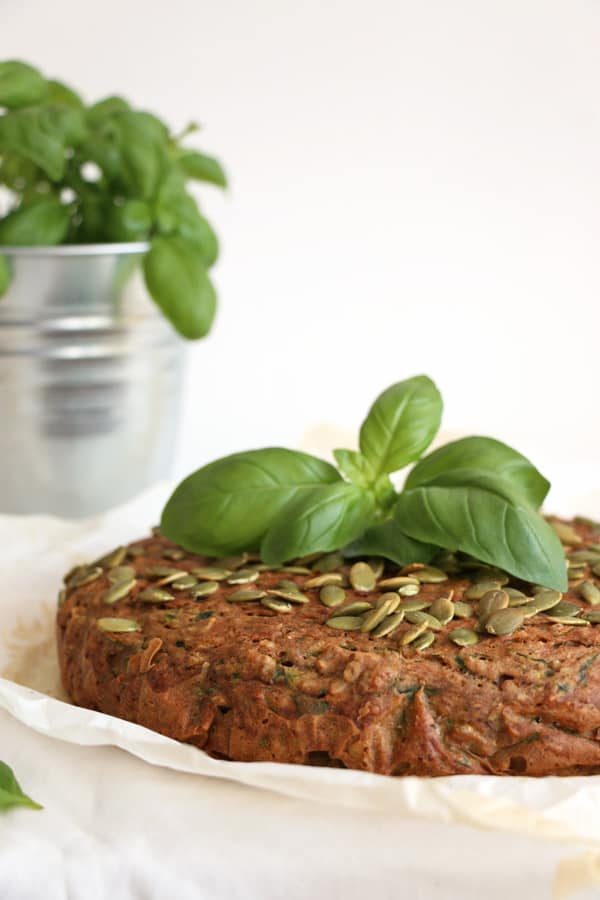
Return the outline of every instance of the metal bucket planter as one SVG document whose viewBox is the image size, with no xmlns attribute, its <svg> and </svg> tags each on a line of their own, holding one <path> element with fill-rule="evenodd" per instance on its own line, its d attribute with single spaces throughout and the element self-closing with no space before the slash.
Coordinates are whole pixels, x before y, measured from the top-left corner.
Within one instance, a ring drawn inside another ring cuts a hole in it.
<svg viewBox="0 0 600 900">
<path fill-rule="evenodd" d="M 75 518 L 99 512 L 128 499 L 168 473 L 174 448 L 184 357 L 184 344 L 147 296 L 139 268 L 145 244 L 122 244 L 33 248 L 0 248 L 8 260 L 12 275 L 10 286 L 0 302 L 0 513 L 48 513 Z"/>
</svg>

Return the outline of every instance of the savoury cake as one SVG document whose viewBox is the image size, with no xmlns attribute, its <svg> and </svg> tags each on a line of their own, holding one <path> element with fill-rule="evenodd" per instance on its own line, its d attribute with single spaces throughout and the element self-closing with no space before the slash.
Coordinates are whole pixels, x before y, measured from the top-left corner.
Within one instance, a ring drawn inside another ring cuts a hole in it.
<svg viewBox="0 0 600 900">
<path fill-rule="evenodd" d="M 564 545 L 570 587 L 565 595 L 513 579 L 462 554 L 440 553 L 430 566 L 415 564 L 402 568 L 379 559 L 345 560 L 338 554 L 315 554 L 287 566 L 267 567 L 253 554 L 217 560 L 184 551 L 157 533 L 67 574 L 57 613 L 58 652 L 64 685 L 73 703 L 136 722 L 222 759 L 329 765 L 392 775 L 442 776 L 455 774 L 562 775 L 600 773 L 600 586 L 600 529 L 587 519 L 571 522 L 551 521 Z"/>
</svg>

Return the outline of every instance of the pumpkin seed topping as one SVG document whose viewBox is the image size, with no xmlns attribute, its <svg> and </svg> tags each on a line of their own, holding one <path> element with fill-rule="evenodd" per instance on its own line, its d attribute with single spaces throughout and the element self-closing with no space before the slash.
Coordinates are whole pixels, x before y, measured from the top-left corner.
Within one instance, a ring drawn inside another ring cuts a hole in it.
<svg viewBox="0 0 600 900">
<path fill-rule="evenodd" d="M 335 616 L 335 617 L 328 619 L 325 624 L 329 627 L 339 630 L 357 631 L 361 629 L 362 621 L 362 616 Z"/>
<path fill-rule="evenodd" d="M 573 616 L 557 616 L 553 615 L 546 618 L 553 623 L 568 625 L 582 626 L 591 624 L 591 620 L 587 618 L 580 618 Z"/>
<path fill-rule="evenodd" d="M 434 601 L 429 608 L 429 613 L 437 619 L 443 625 L 444 625 L 450 622 L 454 616 L 455 612 L 455 606 L 450 597 L 440 597 Z"/>
<path fill-rule="evenodd" d="M 108 568 L 118 567 L 123 563 L 128 553 L 128 548 L 124 546 L 119 546 L 109 553 L 97 561 L 96 565 Z"/>
<path fill-rule="evenodd" d="M 491 591 L 500 589 L 500 583 L 497 581 L 488 580 L 477 582 L 472 585 L 465 591 L 464 596 L 466 600 L 479 600 L 487 593 Z"/>
<path fill-rule="evenodd" d="M 134 620 L 125 618 L 115 618 L 107 617 L 97 619 L 96 624 L 99 629 L 106 632 L 123 633 L 139 631 L 141 626 Z"/>
<path fill-rule="evenodd" d="M 427 609 L 431 606 L 431 601 L 428 601 L 422 598 L 411 598 L 407 599 L 403 599 L 401 603 L 400 607 L 405 613 Z"/>
<path fill-rule="evenodd" d="M 171 584 L 171 589 L 178 591 L 188 590 L 198 585 L 198 579 L 194 576 L 190 574 L 186 574 L 186 576 L 182 578 L 175 579 Z"/>
<path fill-rule="evenodd" d="M 276 597 L 271 597 L 265 596 L 260 601 L 261 605 L 275 612 L 282 613 L 287 613 L 291 612 L 293 608 L 292 604 Z"/>
<path fill-rule="evenodd" d="M 405 619 L 412 624 L 425 624 L 426 627 L 434 631 L 441 631 L 442 625 L 438 619 L 428 613 L 421 611 L 405 612 Z"/>
<path fill-rule="evenodd" d="M 582 539 L 572 526 L 558 521 L 551 521 L 550 524 L 562 543 L 568 545 L 577 545 L 583 543 Z"/>
<path fill-rule="evenodd" d="M 357 562 L 350 567 L 349 576 L 350 583 L 356 592 L 367 593 L 371 592 L 375 589 L 376 581 L 375 574 L 369 565 L 364 562 Z"/>
<path fill-rule="evenodd" d="M 143 574 L 149 578 L 175 579 L 185 577 L 190 573 L 186 571 L 178 568 L 166 566 L 154 566 L 145 570 Z"/>
<path fill-rule="evenodd" d="M 191 570 L 191 574 L 200 580 L 221 581 L 225 580 L 232 574 L 230 570 L 222 569 L 215 567 L 206 566 L 197 568 Z"/>
<path fill-rule="evenodd" d="M 455 601 L 454 604 L 454 616 L 457 618 L 469 618 L 474 615 L 473 609 L 469 604 L 462 601 Z"/>
<path fill-rule="evenodd" d="M 453 642 L 459 646 L 464 647 L 473 645 L 479 643 L 479 637 L 472 629 L 458 628 L 450 632 L 448 636 Z"/>
<path fill-rule="evenodd" d="M 367 601 L 355 601 L 340 609 L 333 614 L 334 616 L 343 615 L 358 615 L 364 613 L 373 609 L 373 605 Z"/>
<path fill-rule="evenodd" d="M 491 615 L 500 610 L 507 608 L 509 605 L 509 595 L 501 589 L 496 589 L 486 592 L 480 601 L 479 608 L 479 621 L 484 624 Z"/>
<path fill-rule="evenodd" d="M 420 652 L 427 648 L 434 642 L 435 638 L 434 634 L 430 631 L 426 631 L 415 639 L 412 643 L 412 647 L 416 652 Z"/>
<path fill-rule="evenodd" d="M 448 580 L 448 576 L 446 572 L 438 568 L 431 566 L 425 566 L 414 573 L 420 584 L 431 584 L 440 583 Z"/>
<path fill-rule="evenodd" d="M 594 606 L 600 605 L 600 589 L 594 582 L 586 581 L 579 586 L 579 592 L 581 596 L 585 601 Z"/>
<path fill-rule="evenodd" d="M 134 568 L 130 566 L 119 565 L 109 569 L 107 573 L 107 578 L 111 584 L 116 584 L 120 582 L 128 581 L 135 577 L 136 573 Z"/>
<path fill-rule="evenodd" d="M 126 597 L 137 583 L 135 578 L 132 578 L 126 581 L 118 581 L 105 591 L 102 596 L 102 601 L 106 604 L 113 604 Z"/>
<path fill-rule="evenodd" d="M 227 577 L 227 583 L 231 585 L 238 584 L 246 584 L 255 582 L 259 577 L 260 573 L 255 569 L 240 569 L 234 572 Z"/>
<path fill-rule="evenodd" d="M 344 580 L 342 573 L 332 572 L 330 573 L 325 573 L 313 576 L 305 580 L 303 586 L 305 589 L 316 588 L 331 585 L 342 585 Z"/>
<path fill-rule="evenodd" d="M 376 608 L 366 614 L 363 618 L 360 630 L 365 633 L 371 631 L 375 628 L 390 614 L 394 612 L 399 602 L 399 598 L 397 594 L 393 593 L 383 594 L 380 599 Z"/>
<path fill-rule="evenodd" d="M 415 597 L 419 593 L 420 589 L 420 584 L 409 583 L 401 586 L 397 589 L 397 593 L 402 597 Z"/>
<path fill-rule="evenodd" d="M 218 583 L 213 581 L 205 581 L 191 589 L 191 594 L 194 599 L 211 596 L 218 588 Z"/>
<path fill-rule="evenodd" d="M 562 601 L 553 607 L 551 611 L 552 615 L 561 617 L 566 616 L 571 617 L 580 615 L 583 610 L 579 605 L 566 601 Z"/>
<path fill-rule="evenodd" d="M 310 598 L 304 594 L 299 589 L 293 590 L 289 590 L 277 588 L 268 589 L 267 592 L 270 596 L 274 596 L 294 604 L 305 604 L 310 602 Z"/>
<path fill-rule="evenodd" d="M 396 589 L 408 585 L 414 585 L 418 587 L 420 583 L 417 577 L 408 575 L 409 576 L 394 576 L 379 580 L 377 587 L 380 589 Z"/>
<path fill-rule="evenodd" d="M 341 567 L 344 563 L 344 559 L 341 553 L 335 551 L 334 553 L 326 554 L 318 558 L 312 565 L 312 570 L 316 572 L 321 572 L 323 573 L 330 572 Z"/>
<path fill-rule="evenodd" d="M 582 618 L 594 624 L 600 624 L 600 609 L 593 609 L 583 614 Z"/>
<path fill-rule="evenodd" d="M 71 589 L 83 586 L 93 582 L 103 574 L 103 570 L 99 565 L 91 568 L 87 567 L 84 567 L 73 575 L 68 582 L 68 587 Z"/>
<path fill-rule="evenodd" d="M 515 608 L 501 608 L 491 614 L 485 624 L 485 628 L 488 633 L 495 635 L 508 635 L 512 633 L 522 626 L 524 621 L 524 617 L 521 609 Z"/>
<path fill-rule="evenodd" d="M 537 608 L 538 612 L 543 612 L 557 606 L 562 601 L 562 593 L 557 591 L 549 590 L 537 592 L 529 603 L 531 605 Z"/>
<path fill-rule="evenodd" d="M 400 625 L 404 618 L 404 615 L 403 611 L 399 611 L 387 616 L 378 626 L 376 626 L 371 632 L 371 638 L 380 638 L 391 634 Z"/>
<path fill-rule="evenodd" d="M 399 642 L 401 646 L 406 646 L 417 639 L 422 634 L 427 630 L 427 625 L 424 621 L 408 629 L 400 638 Z"/>
<path fill-rule="evenodd" d="M 267 597 L 267 593 L 268 592 L 256 589 L 240 589 L 229 594 L 224 598 L 229 602 L 247 602 L 261 600 Z"/>
<path fill-rule="evenodd" d="M 343 604 L 346 598 L 346 591 L 338 585 L 334 584 L 326 584 L 320 589 L 319 598 L 322 604 L 328 607 L 337 607 Z"/>
<path fill-rule="evenodd" d="M 138 599 L 144 602 L 161 603 L 170 601 L 174 599 L 173 595 L 167 591 L 157 587 L 146 587 L 141 593 L 137 595 Z"/>
</svg>

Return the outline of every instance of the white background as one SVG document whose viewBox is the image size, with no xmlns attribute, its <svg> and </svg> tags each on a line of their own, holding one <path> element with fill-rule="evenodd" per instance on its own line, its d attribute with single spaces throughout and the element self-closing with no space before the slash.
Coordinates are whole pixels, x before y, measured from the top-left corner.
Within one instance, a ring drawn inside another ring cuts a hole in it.
<svg viewBox="0 0 600 900">
<path fill-rule="evenodd" d="M 446 399 L 445 431 L 476 431 L 514 442 L 550 474 L 568 459 L 598 461 L 600 441 L 599 181 L 600 137 L 600 3 L 590 0 L 381 0 L 171 0 L 163 5 L 140 0 L 103 0 L 101 7 L 76 0 L 0 0 L 0 58 L 23 58 L 80 88 L 89 100 L 117 91 L 166 117 L 175 129 L 195 118 L 204 124 L 199 146 L 222 157 L 232 179 L 225 197 L 209 186 L 202 191 L 205 208 L 222 237 L 222 258 L 216 272 L 221 301 L 219 319 L 209 340 L 193 346 L 178 464 L 180 474 L 218 454 L 270 443 L 298 444 L 308 428 L 322 421 L 353 430 L 373 397 L 391 382 L 423 370 L 436 378 Z"/>
</svg>

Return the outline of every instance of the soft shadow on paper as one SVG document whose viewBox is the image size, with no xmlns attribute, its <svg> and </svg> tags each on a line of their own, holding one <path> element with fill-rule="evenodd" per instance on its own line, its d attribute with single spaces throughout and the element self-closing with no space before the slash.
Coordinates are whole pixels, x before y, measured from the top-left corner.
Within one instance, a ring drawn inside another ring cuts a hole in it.
<svg viewBox="0 0 600 900">
<path fill-rule="evenodd" d="M 40 608 L 39 614 L 35 618 L 26 620 L 19 617 L 13 628 L 4 633 L 2 637 L 3 648 L 8 655 L 8 659 L 0 669 L 0 676 L 58 699 L 68 701 L 68 698 L 62 686 L 57 655 L 55 635 L 55 619 L 56 611 L 54 606 L 47 604 Z"/>
</svg>

